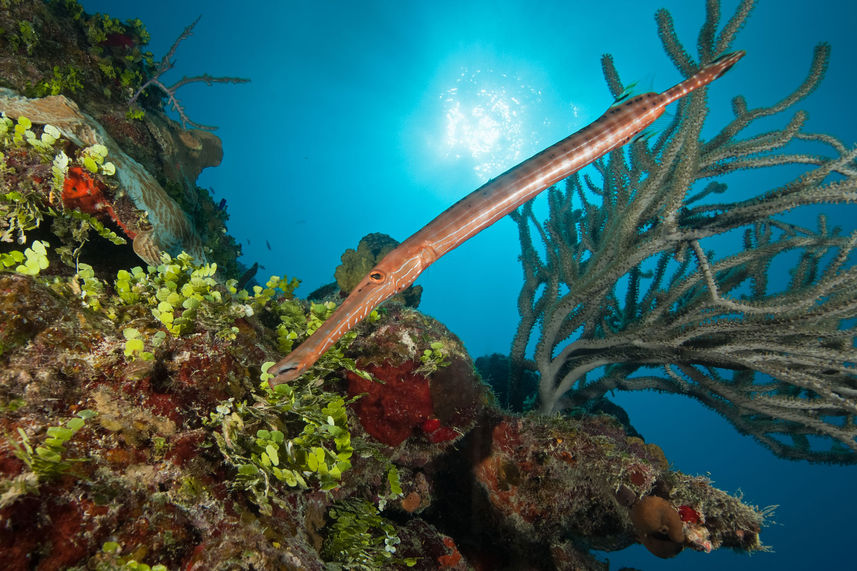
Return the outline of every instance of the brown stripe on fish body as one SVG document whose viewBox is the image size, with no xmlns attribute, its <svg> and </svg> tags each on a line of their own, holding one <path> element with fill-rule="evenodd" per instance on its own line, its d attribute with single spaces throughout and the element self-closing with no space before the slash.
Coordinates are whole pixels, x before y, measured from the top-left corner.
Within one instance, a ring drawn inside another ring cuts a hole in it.
<svg viewBox="0 0 857 571">
<path fill-rule="evenodd" d="M 365 278 L 328 320 L 333 323 L 340 323 L 338 327 L 321 328 L 317 333 L 328 337 L 320 352 L 326 350 L 339 336 L 365 317 L 375 306 L 410 285 L 432 262 L 548 187 L 624 143 L 647 126 L 663 112 L 662 95 L 646 94 L 619 106 L 603 116 L 597 121 L 486 184 L 452 206 L 415 234 L 386 255 L 369 274 L 378 273 L 389 283 L 382 287 Z M 371 290 L 364 293 L 364 287 Z"/>
</svg>

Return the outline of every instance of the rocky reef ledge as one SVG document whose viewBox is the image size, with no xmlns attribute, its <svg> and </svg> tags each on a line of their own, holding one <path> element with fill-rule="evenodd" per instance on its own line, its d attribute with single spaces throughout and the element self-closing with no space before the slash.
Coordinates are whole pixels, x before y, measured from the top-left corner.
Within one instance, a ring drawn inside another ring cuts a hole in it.
<svg viewBox="0 0 857 571">
<path fill-rule="evenodd" d="M 0 359 L 0 546 L 7 569 L 111 568 L 130 560 L 177 569 L 320 569 L 335 562 L 348 569 L 384 565 L 422 569 L 608 569 L 589 550 L 619 550 L 639 540 L 658 557 L 669 557 L 684 549 L 703 551 L 726 547 L 742 551 L 758 550 L 763 513 L 711 486 L 706 479 L 672 471 L 659 447 L 630 436 L 612 416 L 573 418 L 508 415 L 497 408 L 457 338 L 432 318 L 394 303 L 357 328 L 356 337 L 337 359 L 356 365 L 351 372 L 298 383 L 281 395 L 264 388 L 262 364 L 278 358 L 277 331 L 270 326 L 271 287 L 243 300 L 244 314 L 236 318 L 234 300 L 214 319 L 198 307 L 192 327 L 180 335 L 167 334 L 142 295 L 132 304 L 104 294 L 98 311 L 55 281 L 8 273 L 0 275 Z M 211 281 L 208 288 L 231 300 L 241 296 Z M 144 287 L 131 276 L 132 290 Z M 361 367 L 378 380 L 365 380 Z M 121 276 L 112 287 L 123 292 Z"/>
</svg>

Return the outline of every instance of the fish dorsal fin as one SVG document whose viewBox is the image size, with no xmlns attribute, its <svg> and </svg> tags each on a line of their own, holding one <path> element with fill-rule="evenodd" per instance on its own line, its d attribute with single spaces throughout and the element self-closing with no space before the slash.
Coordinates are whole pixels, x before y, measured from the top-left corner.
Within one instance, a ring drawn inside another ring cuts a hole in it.
<svg viewBox="0 0 857 571">
<path fill-rule="evenodd" d="M 611 107 L 618 105 L 635 96 L 654 91 L 654 74 L 647 74 L 643 79 L 632 82 L 628 84 L 614 101 Z"/>
</svg>

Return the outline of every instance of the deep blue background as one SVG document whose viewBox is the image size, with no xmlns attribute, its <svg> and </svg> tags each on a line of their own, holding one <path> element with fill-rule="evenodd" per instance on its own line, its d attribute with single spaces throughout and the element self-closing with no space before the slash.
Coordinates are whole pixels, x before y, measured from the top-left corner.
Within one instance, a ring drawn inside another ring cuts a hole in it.
<svg viewBox="0 0 857 571">
<path fill-rule="evenodd" d="M 171 79 L 204 73 L 248 77 L 253 83 L 234 86 L 189 85 L 178 92 L 192 120 L 217 126 L 226 153 L 222 166 L 204 172 L 199 183 L 228 201 L 229 230 L 244 246 L 244 263 L 262 262 L 261 278 L 273 273 L 300 277 L 303 295 L 331 280 L 341 252 L 369 232 L 381 231 L 403 240 L 454 201 L 480 184 L 471 158 L 443 156 L 444 110 L 442 97 L 463 73 L 478 71 L 542 93 L 538 101 L 530 101 L 521 148 L 525 157 L 595 119 L 612 101 L 600 74 L 600 54 L 612 52 L 624 81 L 640 80 L 641 90 L 662 90 L 680 79 L 659 45 L 652 13 L 659 7 L 670 8 L 684 44 L 693 52 L 704 13 L 704 0 L 569 1 L 285 2 L 188 0 L 172 1 L 81 0 L 87 12 L 105 12 L 121 19 L 140 17 L 152 35 L 150 48 L 158 59 L 187 25 L 202 14 L 193 36 L 180 45 Z M 618 397 L 648 441 L 660 444 L 677 469 L 693 474 L 710 474 L 716 485 L 760 506 L 779 504 L 773 525 L 763 530 L 762 539 L 775 550 L 748 557 L 727 552 L 708 555 L 686 552 L 669 561 L 658 560 L 639 546 L 609 555 L 612 570 L 625 565 L 648 569 L 846 569 L 854 566 L 853 544 L 856 469 L 780 461 L 750 439 L 738 435 L 724 420 L 687 398 L 636 394 Z M 740 92 L 752 106 L 773 104 L 805 78 L 813 45 L 824 40 L 833 44 L 832 61 L 822 88 L 800 106 L 810 111 L 809 130 L 831 133 L 850 145 L 857 141 L 857 112 L 854 107 L 857 8 L 838 0 L 762 0 L 735 45 L 749 54 L 711 89 L 709 123 L 719 125 L 731 117 L 727 99 Z M 434 265 L 418 282 L 425 288 L 421 309 L 437 317 L 460 335 L 473 355 L 508 351 L 517 320 L 515 300 L 521 280 L 515 225 L 504 219 Z M 853 212 L 839 208 L 836 223 L 854 229 Z M 737 1 L 727 0 L 723 11 L 728 17 Z"/>
</svg>

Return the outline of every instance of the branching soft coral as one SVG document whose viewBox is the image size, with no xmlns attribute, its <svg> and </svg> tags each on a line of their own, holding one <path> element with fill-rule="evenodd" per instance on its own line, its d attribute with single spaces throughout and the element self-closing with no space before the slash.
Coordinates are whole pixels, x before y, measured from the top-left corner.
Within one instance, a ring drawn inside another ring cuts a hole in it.
<svg viewBox="0 0 857 571">
<path fill-rule="evenodd" d="M 543 223 L 536 220 L 530 203 L 513 215 L 519 226 L 525 283 L 518 299 L 522 318 L 512 348 L 513 371 L 519 380 L 526 369 L 539 371 L 541 408 L 544 412 L 586 405 L 612 390 L 656 390 L 694 396 L 783 457 L 847 463 L 857 462 L 857 381 L 854 318 L 857 314 L 857 268 L 850 262 L 857 243 L 857 232 L 843 237 L 820 216 L 816 229 L 793 224 L 779 215 L 803 206 L 857 203 L 857 148 L 850 149 L 832 136 L 802 131 L 807 114 L 798 110 L 782 129 L 738 138 L 758 120 L 789 111 L 819 85 L 829 57 L 829 45 L 817 46 L 806 81 L 776 104 L 752 109 L 742 96 L 733 98 L 734 119 L 709 139 L 701 136 L 707 112 L 705 89 L 684 99 L 673 122 L 654 141 L 635 143 L 627 156 L 620 150 L 593 164 L 603 179 L 600 183 L 588 175 L 568 179 L 565 190 L 553 189 L 549 194 L 550 217 Z M 685 76 L 727 51 L 754 3 L 744 0 L 718 34 L 719 2 L 708 2 L 708 15 L 699 38 L 699 60 L 695 62 L 677 39 L 669 12 L 659 11 L 656 19 L 666 52 Z M 716 203 L 712 198 L 728 189 L 719 177 L 749 168 L 769 168 L 783 165 L 804 167 L 804 172 L 787 184 L 744 200 Z M 712 239 L 733 231 L 743 232 L 743 248 L 729 255 L 714 255 Z M 604 57 L 605 76 L 612 92 L 618 96 L 624 87 L 610 57 Z M 771 265 L 795 259 L 787 285 L 772 280 Z M 794 152 L 807 143 L 817 144 L 825 155 Z M 699 191 L 698 182 L 718 177 Z M 538 341 L 531 360 L 526 350 Z"/>
<path fill-rule="evenodd" d="M 217 127 L 204 125 L 191 121 L 186 115 L 183 107 L 176 96 L 176 91 L 181 87 L 187 84 L 197 82 L 203 82 L 209 85 L 216 83 L 247 83 L 249 79 L 234 77 L 214 77 L 207 74 L 189 77 L 185 76 L 180 80 L 169 86 L 165 85 L 162 81 L 162 76 L 167 72 L 172 69 L 175 64 L 173 58 L 180 43 L 192 34 L 193 29 L 201 17 L 201 16 L 185 28 L 181 35 L 177 38 L 168 52 L 161 60 L 156 69 L 154 75 L 142 84 L 130 99 L 129 105 L 133 105 L 147 88 L 151 86 L 158 87 L 166 96 L 170 106 L 179 114 L 183 127 L 190 125 L 198 129 L 213 130 Z"/>
</svg>

